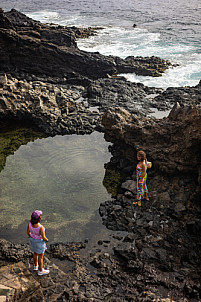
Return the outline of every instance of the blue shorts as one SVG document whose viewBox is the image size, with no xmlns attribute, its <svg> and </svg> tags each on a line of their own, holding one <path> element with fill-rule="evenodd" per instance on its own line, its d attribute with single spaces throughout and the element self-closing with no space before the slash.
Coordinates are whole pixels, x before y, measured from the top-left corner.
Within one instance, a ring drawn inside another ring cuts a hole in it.
<svg viewBox="0 0 201 302">
<path fill-rule="evenodd" d="M 30 237 L 30 245 L 31 251 L 36 253 L 39 254 L 43 254 L 47 248 L 46 245 L 45 241 L 44 241 L 41 239 L 35 239 Z"/>
</svg>

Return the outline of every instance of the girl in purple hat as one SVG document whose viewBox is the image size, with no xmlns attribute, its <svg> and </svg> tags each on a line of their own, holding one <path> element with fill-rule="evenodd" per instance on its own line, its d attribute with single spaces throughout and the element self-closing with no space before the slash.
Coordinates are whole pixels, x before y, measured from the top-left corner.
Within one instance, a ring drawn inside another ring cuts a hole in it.
<svg viewBox="0 0 201 302">
<path fill-rule="evenodd" d="M 38 275 L 44 275 L 49 274 L 49 270 L 45 270 L 43 267 L 43 261 L 44 253 L 47 248 L 45 242 L 49 242 L 45 234 L 45 229 L 40 223 L 41 219 L 42 211 L 36 210 L 31 214 L 31 219 L 27 227 L 27 233 L 30 238 L 30 244 L 31 250 L 33 253 L 34 266 L 34 270 L 38 270 Z"/>
</svg>

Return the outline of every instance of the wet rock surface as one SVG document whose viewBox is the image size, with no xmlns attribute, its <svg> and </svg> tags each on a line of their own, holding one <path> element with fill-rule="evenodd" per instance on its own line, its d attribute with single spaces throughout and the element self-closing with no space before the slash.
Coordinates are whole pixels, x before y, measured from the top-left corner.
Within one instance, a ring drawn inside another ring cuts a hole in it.
<svg viewBox="0 0 201 302">
<path fill-rule="evenodd" d="M 173 107 L 175 103 L 179 103 L 181 105 L 200 105 L 201 101 L 200 95 L 201 91 L 201 81 L 197 86 L 193 87 L 167 88 L 169 89 L 164 90 L 160 88 L 148 87 L 140 83 L 132 83 L 122 79 L 115 78 L 111 79 L 101 79 L 91 82 L 88 86 L 83 95 L 83 96 L 87 98 L 89 103 L 94 106 L 99 106 L 101 111 L 105 111 L 105 108 L 120 107 L 125 109 L 132 113 L 143 116 L 146 116 L 153 112 L 154 108 L 160 111 L 165 111 L 169 110 Z"/>
<path fill-rule="evenodd" d="M 195 301 L 200 301 L 200 265 L 199 261 L 200 245 L 196 233 L 183 232 L 179 215 L 176 227 L 175 218 L 169 217 L 162 210 L 157 212 L 155 206 L 151 202 L 143 205 L 142 209 L 135 208 L 127 202 L 127 210 L 130 206 L 129 214 L 132 214 L 132 231 L 128 233 L 116 232 L 111 233 L 108 238 L 96 241 L 92 246 L 90 242 L 82 243 L 62 243 L 50 245 L 47 256 L 44 260 L 44 266 L 50 269 L 50 275 L 39 277 L 33 269 L 33 263 L 28 245 L 15 245 L 5 240 L 0 240 L 0 275 L 5 276 L 1 281 L 1 287 L 7 287 L 7 298 L 9 293 L 14 301 L 142 301 Z M 126 212 L 122 207 L 122 218 Z M 189 244 L 192 246 L 189 254 Z M 26 281 L 26 288 L 22 285 Z M 11 285 L 10 280 L 15 280 Z M 111 203 L 110 207 L 115 206 Z M 16 287 L 16 278 L 18 282 Z M 62 261 L 56 259 L 63 259 Z"/>
<path fill-rule="evenodd" d="M 75 81 L 86 82 L 90 79 L 95 79 L 116 73 L 133 72 L 140 75 L 161 76 L 164 71 L 172 65 L 169 61 L 164 60 L 157 57 L 146 58 L 138 57 L 129 57 L 124 60 L 118 57 L 110 56 L 104 56 L 98 53 L 88 53 L 78 49 L 75 40 L 78 37 L 88 36 L 94 33 L 94 29 L 87 29 L 69 28 L 60 26 L 46 25 L 28 18 L 23 14 L 15 10 L 5 13 L 1 10 L 0 13 L 0 71 L 12 73 L 14 75 L 20 72 L 44 76 L 58 77 L 66 82 L 75 83 Z"/>
<path fill-rule="evenodd" d="M 35 126 L 41 130 L 41 135 L 71 134 L 88 134 L 96 130 L 105 132 L 105 138 L 113 144 L 109 149 L 112 155 L 106 171 L 118 170 L 124 175 L 117 194 L 113 192 L 113 199 L 101 204 L 99 210 L 103 223 L 111 232 L 107 236 L 79 243 L 64 243 L 50 244 L 45 259 L 44 266 L 50 269 L 50 276 L 39 277 L 33 270 L 32 256 L 28 244 L 14 244 L 0 238 L 0 296 L 6 301 L 120 301 L 189 301 L 193 302 L 201 301 L 201 273 L 200 269 L 201 249 L 201 209 L 200 205 L 201 177 L 200 155 L 201 151 L 201 118 L 200 99 L 201 81 L 196 87 L 169 88 L 165 90 L 128 82 L 117 74 L 121 72 L 135 72 L 136 74 L 158 76 L 172 64 L 159 58 L 128 58 L 106 57 L 99 54 L 82 52 L 77 47 L 75 39 L 96 33 L 96 29 L 67 28 L 55 25 L 44 25 L 14 10 L 5 14 L 1 9 L 0 14 L 0 112 L 1 124 L 20 122 Z M 136 180 L 135 176 L 136 156 L 137 149 L 143 149 L 153 165 L 148 174 L 149 201 L 142 201 L 142 208 L 134 205 L 136 198 Z M 150 116 L 154 109 L 165 111 L 172 109 L 167 118 L 159 119 Z M 3 157 L 1 167 L 6 162 Z"/>
<path fill-rule="evenodd" d="M 88 85 L 87 89 L 83 92 L 83 97 L 87 98 L 90 105 L 99 107 L 100 111 L 105 111 L 109 108 L 114 107 L 120 107 L 124 108 L 130 112 L 135 113 L 139 115 L 145 115 L 151 113 L 152 101 L 154 105 L 155 103 L 154 98 L 164 90 L 160 89 L 154 88 L 144 86 L 143 84 L 127 82 L 126 80 L 115 78 L 117 79 L 100 79 L 93 82 Z M 160 108 L 160 104 L 158 104 L 158 108 Z"/>
</svg>

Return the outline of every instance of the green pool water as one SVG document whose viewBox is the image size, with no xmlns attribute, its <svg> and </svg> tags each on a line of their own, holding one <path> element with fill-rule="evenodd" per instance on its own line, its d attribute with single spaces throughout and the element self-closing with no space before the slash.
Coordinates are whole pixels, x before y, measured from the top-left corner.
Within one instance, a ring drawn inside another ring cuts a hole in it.
<svg viewBox="0 0 201 302">
<path fill-rule="evenodd" d="M 90 135 L 86 135 L 82 136 L 74 135 L 59 136 L 37 139 L 19 147 L 13 154 L 7 155 L 4 165 L 0 173 L 0 237 L 17 238 L 21 238 L 25 237 L 25 228 L 30 218 L 32 211 L 39 209 L 43 211 L 42 219 L 41 223 L 46 227 L 46 233 L 50 236 L 52 241 L 76 241 L 83 240 L 87 233 L 93 232 L 92 227 L 96 229 L 95 223 L 99 221 L 98 210 L 100 203 L 111 198 L 111 196 L 103 185 L 103 181 L 105 173 L 104 164 L 108 162 L 111 156 L 108 150 L 108 143 L 105 141 L 102 133 L 95 132 Z"/>
</svg>

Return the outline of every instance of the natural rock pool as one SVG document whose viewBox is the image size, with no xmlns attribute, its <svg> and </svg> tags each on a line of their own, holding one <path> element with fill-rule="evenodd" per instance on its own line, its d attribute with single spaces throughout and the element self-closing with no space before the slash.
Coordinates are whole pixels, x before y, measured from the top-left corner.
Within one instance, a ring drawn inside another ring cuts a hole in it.
<svg viewBox="0 0 201 302">
<path fill-rule="evenodd" d="M 41 223 L 46 227 L 46 234 L 52 242 L 57 241 L 63 242 L 84 240 L 88 236 L 94 235 L 99 228 L 105 228 L 102 224 L 98 214 L 98 209 L 101 202 L 110 199 L 110 195 L 103 185 L 103 181 L 105 173 L 104 164 L 108 162 L 110 158 L 110 154 L 108 150 L 108 143 L 105 141 L 102 133 L 95 132 L 90 135 L 79 136 L 75 135 L 58 136 L 38 139 L 21 146 L 12 154 L 7 156 L 5 165 L 0 174 L 0 237 L 20 242 L 25 242 L 26 234 L 26 226 L 33 210 L 38 209 L 42 210 L 43 214 Z"/>
</svg>

